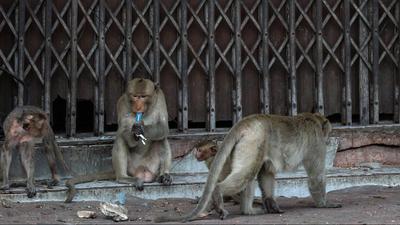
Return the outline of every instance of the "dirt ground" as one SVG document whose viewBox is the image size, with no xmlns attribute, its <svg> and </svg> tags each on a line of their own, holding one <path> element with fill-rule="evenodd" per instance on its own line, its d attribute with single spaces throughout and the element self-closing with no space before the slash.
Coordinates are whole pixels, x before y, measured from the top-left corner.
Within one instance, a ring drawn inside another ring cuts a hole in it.
<svg viewBox="0 0 400 225">
<path fill-rule="evenodd" d="M 285 213 L 281 214 L 269 214 L 254 216 L 243 216 L 239 215 L 239 206 L 231 202 L 226 203 L 226 208 L 230 214 L 226 219 L 222 221 L 218 219 L 217 215 L 214 213 L 200 220 L 189 223 L 192 224 L 264 224 L 268 223 L 277 224 L 376 224 L 400 224 L 400 187 L 389 188 L 385 187 L 370 186 L 366 187 L 356 187 L 328 193 L 328 199 L 334 202 L 341 203 L 344 207 L 335 209 L 324 209 L 314 208 L 311 198 L 277 198 L 278 203 Z M 116 223 L 102 215 L 99 209 L 99 202 L 80 202 L 67 204 L 58 202 L 16 203 L 3 202 L 0 206 L 0 224 L 25 224 L 29 223 L 52 224 L 105 224 Z M 195 200 L 191 199 L 169 199 L 147 200 L 132 198 L 128 198 L 125 206 L 128 210 L 129 220 L 125 222 L 118 222 L 124 224 L 133 224 L 152 223 L 152 219 L 156 216 L 166 214 L 178 215 L 187 213 L 195 207 Z M 91 210 L 97 212 L 97 217 L 93 219 L 82 219 L 77 217 L 77 210 Z"/>
</svg>

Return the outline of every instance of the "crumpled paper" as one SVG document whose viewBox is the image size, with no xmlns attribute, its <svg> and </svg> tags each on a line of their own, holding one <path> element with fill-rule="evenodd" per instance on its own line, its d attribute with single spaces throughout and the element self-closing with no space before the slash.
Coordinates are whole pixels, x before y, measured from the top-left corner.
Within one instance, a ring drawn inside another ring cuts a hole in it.
<svg viewBox="0 0 400 225">
<path fill-rule="evenodd" d="M 129 219 L 127 213 L 128 215 L 128 210 L 124 207 L 120 205 L 111 203 L 100 203 L 100 209 L 101 211 L 105 216 L 113 219 L 113 221 L 117 222 L 121 221 L 125 221 Z"/>
</svg>

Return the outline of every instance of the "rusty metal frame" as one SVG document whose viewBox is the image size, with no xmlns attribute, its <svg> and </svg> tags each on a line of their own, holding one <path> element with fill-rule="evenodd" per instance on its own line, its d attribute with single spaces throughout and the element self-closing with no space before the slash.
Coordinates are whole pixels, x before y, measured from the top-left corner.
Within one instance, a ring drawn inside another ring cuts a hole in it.
<svg viewBox="0 0 400 225">
<path fill-rule="evenodd" d="M 359 125 L 376 124 L 380 122 L 380 64 L 387 60 L 394 68 L 393 123 L 400 123 L 400 80 L 399 76 L 400 56 L 399 50 L 400 2 L 393 0 L 345 0 L 331 1 L 327 0 L 302 2 L 298 0 L 253 0 L 251 4 L 245 1 L 229 0 L 224 3 L 214 0 L 202 0 L 195 4 L 186 0 L 175 1 L 171 4 L 161 0 L 146 1 L 142 8 L 134 0 L 122 0 L 117 2 L 115 7 L 110 7 L 107 0 L 92 0 L 88 6 L 80 0 L 65 0 L 62 8 L 57 8 L 52 0 L 41 0 L 33 5 L 30 1 L 18 0 L 5 9 L 0 3 L 0 32 L 8 32 L 15 42 L 7 51 L 0 48 L 0 64 L 23 80 L 31 73 L 43 86 L 42 106 L 51 116 L 51 88 L 54 74 L 63 74 L 68 82 L 66 133 L 70 136 L 76 136 L 77 90 L 80 76 L 86 72 L 94 82 L 93 99 L 95 111 L 94 120 L 94 135 L 102 135 L 105 130 L 105 97 L 108 76 L 114 71 L 125 82 L 141 73 L 149 74 L 158 86 L 166 68 L 170 67 L 178 82 L 178 128 L 183 132 L 189 131 L 189 98 L 189 79 L 196 66 L 207 76 L 207 113 L 204 130 L 214 132 L 216 128 L 216 72 L 219 67 L 226 67 L 233 81 L 232 96 L 232 121 L 236 122 L 243 117 L 243 80 L 246 76 L 243 71 L 247 65 L 257 71 L 260 87 L 259 97 L 260 113 L 273 113 L 271 86 L 271 72 L 275 68 L 281 68 L 287 75 L 287 114 L 294 115 L 299 112 L 299 94 L 298 83 L 301 78 L 300 67 L 305 64 L 314 72 L 314 111 L 326 113 L 325 73 L 328 64 L 334 65 L 340 73 L 341 93 L 340 111 L 343 125 L 354 125 L 353 113 L 359 114 Z M 190 41 L 188 33 L 194 24 L 200 27 L 203 38 L 196 49 Z M 133 40 L 139 26 L 144 27 L 150 38 L 144 46 L 139 47 Z M 39 32 L 41 41 L 34 51 L 29 50 L 29 30 L 34 28 Z M 222 24 L 226 25 L 231 39 L 223 46 L 219 46 L 217 32 Z M 177 35 L 171 46 L 165 46 L 161 35 L 168 28 Z M 243 36 L 248 26 L 253 26 L 258 35 L 253 43 L 248 44 Z M 328 26 L 336 26 L 341 32 L 333 42 L 324 36 Z M 18 84 L 16 106 L 25 104 L 25 93 L 23 84 Z M 314 35 L 306 44 L 300 41 L 298 31 L 301 27 Z M 84 49 L 79 42 L 89 29 L 92 40 L 91 47 Z M 61 47 L 53 42 L 53 36 L 56 31 L 62 33 L 67 41 Z M 278 41 L 271 34 L 276 23 L 281 25 L 284 32 Z M 383 38 L 384 27 L 390 23 L 394 30 L 392 36 Z M 122 39 L 118 47 L 112 46 L 106 40 L 111 36 Z M 355 92 L 359 96 L 354 103 Z M 355 90 L 353 82 L 358 82 Z"/>
</svg>

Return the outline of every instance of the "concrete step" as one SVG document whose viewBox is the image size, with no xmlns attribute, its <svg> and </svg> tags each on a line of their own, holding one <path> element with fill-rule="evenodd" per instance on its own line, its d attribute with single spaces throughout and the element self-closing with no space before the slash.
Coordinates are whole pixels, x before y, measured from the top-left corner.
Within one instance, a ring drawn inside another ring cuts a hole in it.
<svg viewBox="0 0 400 225">
<path fill-rule="evenodd" d="M 102 138 L 87 138 L 83 140 L 77 138 L 73 139 L 59 139 L 58 141 L 66 163 L 73 173 L 77 175 L 94 173 L 100 171 L 112 171 L 111 152 L 113 142 L 112 137 L 104 137 Z M 171 173 L 206 173 L 208 170 L 203 162 L 198 162 L 190 152 L 183 155 L 176 156 L 172 163 Z M 48 166 L 46 157 L 42 148 L 38 146 L 35 156 L 35 179 L 46 179 L 50 177 L 50 171 Z M 24 179 L 25 175 L 20 162 L 20 154 L 15 150 L 10 171 L 10 179 L 16 179 L 14 180 Z M 328 144 L 328 153 L 326 157 L 326 162 L 327 168 L 333 167 L 333 162 L 338 146 L 338 142 L 337 138 L 330 138 Z M 173 150 L 190 149 L 197 140 L 195 138 L 190 140 L 181 140 L 178 144 L 176 140 L 171 140 L 171 146 Z M 67 173 L 58 164 L 58 170 L 62 178 L 67 178 L 71 176 L 71 174 Z"/>
<path fill-rule="evenodd" d="M 182 173 L 178 174 L 173 174 L 174 181 L 172 186 L 162 186 L 157 183 L 153 183 L 145 184 L 144 191 L 137 191 L 131 186 L 110 181 L 101 181 L 76 185 L 78 192 L 74 201 L 112 201 L 116 200 L 118 194 L 123 193 L 129 196 L 133 196 L 147 199 L 170 198 L 195 198 L 201 195 L 207 177 L 207 173 L 186 174 Z M 374 185 L 389 186 L 400 186 L 400 168 L 384 168 L 374 169 L 358 168 L 352 169 L 332 168 L 327 171 L 327 192 L 356 186 Z M 305 197 L 309 195 L 307 184 L 307 177 L 304 171 L 298 171 L 287 173 L 281 173 L 277 174 L 276 196 L 295 197 Z M 37 196 L 31 199 L 27 198 L 24 188 L 13 188 L 10 193 L 0 194 L 0 198 L 8 199 L 17 202 L 59 201 L 65 201 L 66 186 L 60 186 L 53 189 L 48 189 L 43 186 L 39 186 Z M 256 196 L 260 196 L 259 190 L 256 190 Z"/>
</svg>

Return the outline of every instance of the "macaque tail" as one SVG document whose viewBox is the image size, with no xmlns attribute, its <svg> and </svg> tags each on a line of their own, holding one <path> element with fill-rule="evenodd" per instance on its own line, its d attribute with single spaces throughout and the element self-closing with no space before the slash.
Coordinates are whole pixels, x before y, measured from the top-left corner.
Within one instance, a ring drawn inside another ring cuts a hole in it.
<svg viewBox="0 0 400 225">
<path fill-rule="evenodd" d="M 50 147 L 54 152 L 54 154 L 57 160 L 59 161 L 66 172 L 71 172 L 70 168 L 66 165 L 64 158 L 58 145 L 56 142 L 55 137 L 52 131 L 50 130 L 48 135 L 45 138 L 48 143 L 49 143 Z"/>
<path fill-rule="evenodd" d="M 179 217 L 161 216 L 154 219 L 154 222 L 163 222 L 180 221 L 184 222 L 196 220 L 201 212 L 203 212 L 206 208 L 211 199 L 214 190 L 218 181 L 220 174 L 227 159 L 230 155 L 236 144 L 239 140 L 240 136 L 235 134 L 237 132 L 230 132 L 224 139 L 220 149 L 215 156 L 214 160 L 209 171 L 209 175 L 204 189 L 203 194 L 198 204 L 194 210 L 188 215 Z"/>
<path fill-rule="evenodd" d="M 109 171 L 107 172 L 102 172 L 80 176 L 75 177 L 67 180 L 65 184 L 68 189 L 67 192 L 67 197 L 65 201 L 65 203 L 71 203 L 73 199 L 76 194 L 75 184 L 84 183 L 99 180 L 111 180 L 116 178 L 115 173 L 114 171 Z"/>
</svg>

